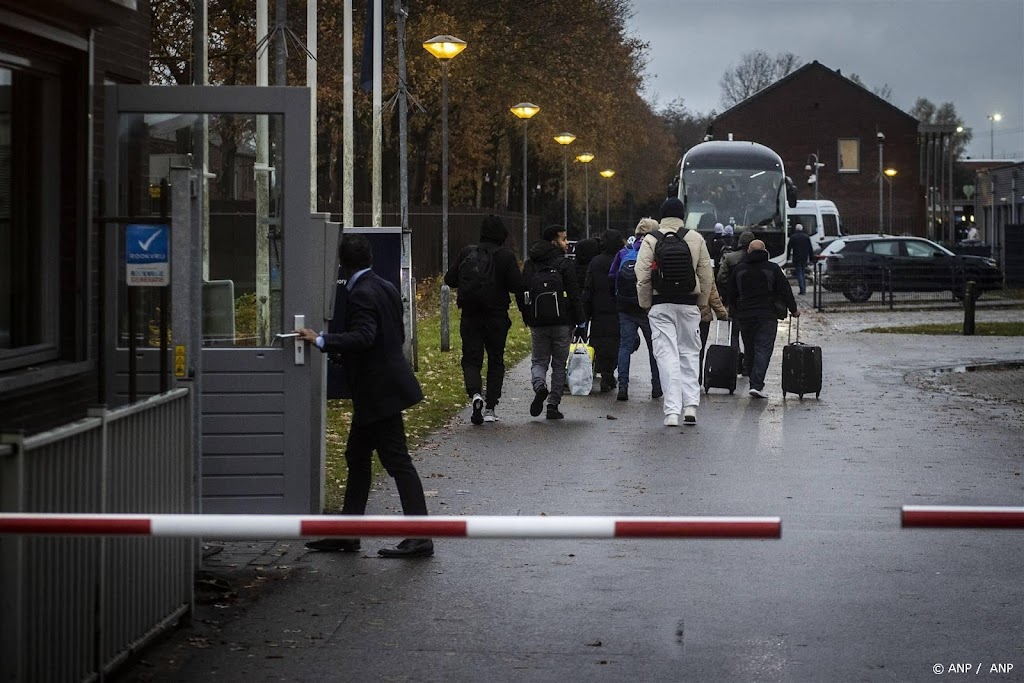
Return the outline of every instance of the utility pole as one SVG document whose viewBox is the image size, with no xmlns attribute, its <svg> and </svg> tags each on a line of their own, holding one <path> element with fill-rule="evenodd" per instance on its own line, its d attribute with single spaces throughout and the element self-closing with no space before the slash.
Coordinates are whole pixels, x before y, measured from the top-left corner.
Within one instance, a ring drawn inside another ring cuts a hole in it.
<svg viewBox="0 0 1024 683">
<path fill-rule="evenodd" d="M 407 11 L 403 6 L 404 0 L 394 0 L 394 10 L 397 21 L 398 84 L 400 171 L 400 218 L 402 233 L 401 277 L 403 305 L 403 316 L 406 332 L 403 352 L 412 367 L 417 369 L 416 323 L 413 304 L 415 299 L 415 282 L 413 278 L 411 229 L 409 221 L 407 128 L 408 109 L 406 46 L 405 47 Z"/>
</svg>

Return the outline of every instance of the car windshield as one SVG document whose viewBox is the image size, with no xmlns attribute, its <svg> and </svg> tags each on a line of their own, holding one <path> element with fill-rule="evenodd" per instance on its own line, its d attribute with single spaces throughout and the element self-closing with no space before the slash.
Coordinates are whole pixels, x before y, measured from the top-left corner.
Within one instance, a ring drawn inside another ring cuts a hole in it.
<svg viewBox="0 0 1024 683">
<path fill-rule="evenodd" d="M 736 169 L 712 169 L 699 168 L 685 170 L 683 190 L 687 199 L 686 227 L 704 232 L 712 231 L 716 222 L 735 225 L 737 232 L 747 227 L 757 227 L 763 229 L 782 229 L 783 173 L 776 171 Z"/>
</svg>

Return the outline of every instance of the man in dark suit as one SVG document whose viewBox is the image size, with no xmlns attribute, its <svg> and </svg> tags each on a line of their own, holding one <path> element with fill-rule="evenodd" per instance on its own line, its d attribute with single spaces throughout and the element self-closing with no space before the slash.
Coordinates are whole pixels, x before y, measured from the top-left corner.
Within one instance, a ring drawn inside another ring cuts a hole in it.
<svg viewBox="0 0 1024 683">
<path fill-rule="evenodd" d="M 428 515 L 422 485 L 407 448 L 402 411 L 423 400 L 422 391 L 402 351 L 404 336 L 401 298 L 394 285 L 372 272 L 372 249 L 364 235 L 345 235 L 339 249 L 340 267 L 348 292 L 342 333 L 318 333 L 310 329 L 297 330 L 300 339 L 311 342 L 324 353 L 339 354 L 352 394 L 353 414 L 345 454 L 348 471 L 342 515 L 364 515 L 370 490 L 372 452 L 376 450 L 383 466 L 396 483 L 405 515 Z M 385 557 L 417 557 L 433 555 L 433 542 L 429 539 L 405 539 L 393 548 L 380 548 L 378 554 Z M 356 552 L 360 550 L 360 539 L 327 538 L 307 543 L 307 548 L 323 551 Z"/>
</svg>

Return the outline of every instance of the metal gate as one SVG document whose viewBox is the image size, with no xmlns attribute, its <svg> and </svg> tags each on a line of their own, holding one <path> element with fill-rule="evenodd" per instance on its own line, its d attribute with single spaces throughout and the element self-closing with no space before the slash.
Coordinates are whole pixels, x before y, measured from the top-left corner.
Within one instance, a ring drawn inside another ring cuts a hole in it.
<svg viewBox="0 0 1024 683">
<path fill-rule="evenodd" d="M 324 367 L 319 353 L 309 354 L 304 344 L 275 336 L 301 326 L 320 327 L 327 305 L 323 272 L 333 272 L 337 225 L 329 237 L 324 217 L 311 216 L 309 208 L 309 97 L 307 88 L 106 86 L 104 217 L 110 217 L 104 254 L 108 296 L 105 306 L 105 377 L 107 404 L 115 405 L 157 392 L 161 373 L 159 319 L 170 309 L 169 333 L 173 362 L 165 365 L 175 386 L 193 386 L 197 398 L 193 452 L 197 457 L 197 489 L 201 513 L 318 513 L 322 507 Z M 157 287 L 138 286 L 129 295 L 126 256 L 145 249 L 148 242 L 129 230 L 135 216 L 155 234 L 161 229 L 156 203 L 162 181 L 170 185 L 170 216 L 164 227 L 170 231 L 170 296 L 161 300 Z M 212 198 L 230 210 L 211 213 Z"/>
</svg>

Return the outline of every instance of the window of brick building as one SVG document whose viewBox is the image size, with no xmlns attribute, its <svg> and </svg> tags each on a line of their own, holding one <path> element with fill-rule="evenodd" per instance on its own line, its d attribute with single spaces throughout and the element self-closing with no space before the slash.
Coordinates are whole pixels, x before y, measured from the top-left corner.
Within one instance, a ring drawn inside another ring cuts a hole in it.
<svg viewBox="0 0 1024 683">
<path fill-rule="evenodd" d="M 60 356 L 61 301 L 61 228 L 64 211 L 61 192 L 70 190 L 62 185 L 62 166 L 61 131 L 68 111 L 62 107 L 62 77 L 59 69 L 46 62 L 0 51 L 0 371 L 32 365 Z"/>
<path fill-rule="evenodd" d="M 860 171 L 859 139 L 853 138 L 847 138 L 838 140 L 838 157 L 839 155 L 838 169 L 840 173 L 851 173 Z"/>
</svg>

